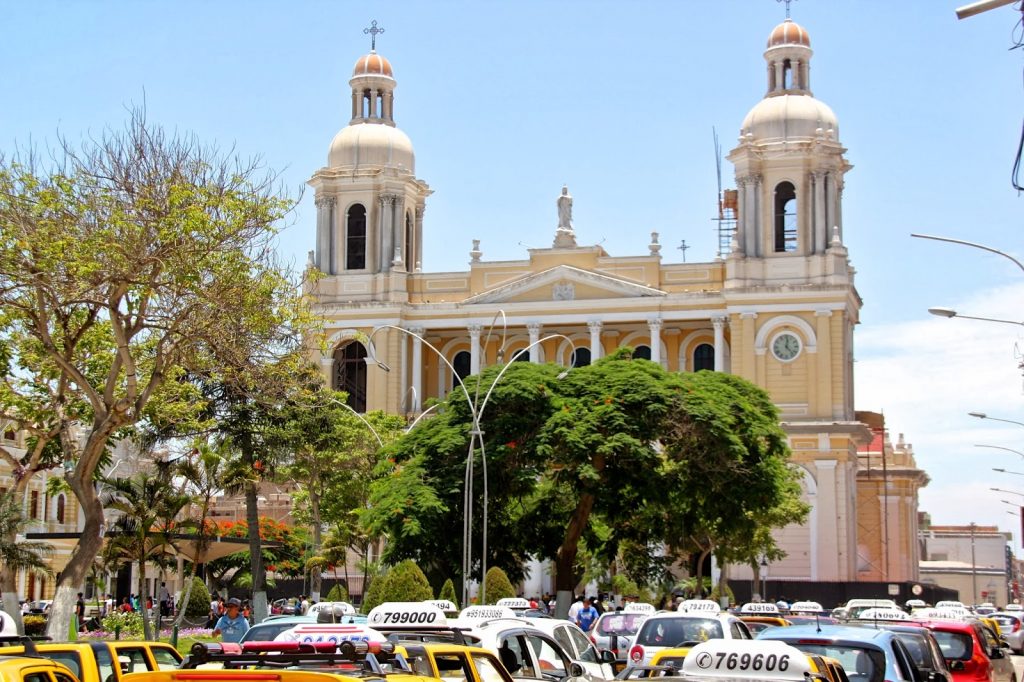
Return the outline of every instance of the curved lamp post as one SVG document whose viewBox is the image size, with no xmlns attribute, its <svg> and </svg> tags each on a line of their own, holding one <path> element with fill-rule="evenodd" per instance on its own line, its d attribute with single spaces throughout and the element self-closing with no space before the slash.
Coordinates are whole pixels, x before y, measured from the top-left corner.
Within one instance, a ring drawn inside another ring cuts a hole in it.
<svg viewBox="0 0 1024 682">
<path fill-rule="evenodd" d="M 1010 490 L 1003 489 L 995 487 L 990 487 L 990 490 L 993 491 L 1005 493 L 1019 496 L 1024 498 L 1024 493 L 1019 492 Z"/>
<path fill-rule="evenodd" d="M 475 451 L 478 443 L 481 455 L 483 487 L 482 524 L 482 536 L 481 603 L 486 600 L 486 580 L 488 503 L 486 456 L 483 434 L 479 422 L 491 394 L 499 381 L 512 363 L 506 364 L 488 387 L 481 404 L 480 400 L 480 384 L 478 380 L 473 396 L 452 364 L 439 349 L 421 336 L 403 327 L 388 324 L 375 327 L 367 338 L 368 357 L 366 362 L 375 364 L 386 372 L 390 372 L 390 367 L 376 358 L 373 337 L 379 332 L 386 329 L 394 330 L 416 339 L 433 351 L 444 364 L 449 368 L 466 398 L 472 419 L 464 480 L 464 511 L 462 568 L 463 578 L 463 604 L 469 603 L 469 581 L 472 559 L 472 528 L 473 514 L 472 510 Z M 532 348 L 552 339 L 560 338 L 572 342 L 564 334 L 552 334 L 527 345 L 513 356 L 513 362 Z M 487 349 L 497 319 L 500 315 L 504 328 L 506 324 L 505 312 L 500 311 L 494 315 L 482 348 Z M 498 351 L 498 363 L 504 362 L 505 329 L 503 329 L 501 346 Z M 570 366 L 574 362 L 575 348 L 570 357 Z M 567 370 L 559 374 L 559 378 L 564 378 Z"/>
<path fill-rule="evenodd" d="M 980 244 L 963 240 L 931 235 L 912 233 L 911 237 L 940 241 L 962 245 L 983 250 L 998 255 L 1002 256 L 1013 262 L 1024 273 L 1024 265 L 1020 261 L 1006 253 L 997 249 Z"/>
<path fill-rule="evenodd" d="M 1007 470 L 1003 468 L 993 468 L 992 470 L 995 472 L 1021 476 L 1024 476 L 1024 473 L 1020 472 L 1013 471 Z"/>
<path fill-rule="evenodd" d="M 1024 321 L 1018 321 L 1003 319 L 964 315 L 953 309 L 946 307 L 930 307 L 927 312 L 940 317 L 951 318 L 956 317 L 964 319 L 977 320 L 1024 326 Z"/>
<path fill-rule="evenodd" d="M 1008 451 L 1016 454 L 1024 458 L 1024 452 L 1017 450 L 1001 446 L 990 445 L 984 444 L 975 444 L 975 447 L 981 447 L 985 448 L 998 449 Z"/>
<path fill-rule="evenodd" d="M 968 415 L 980 419 L 990 419 L 994 421 L 998 421 L 1013 424 L 1024 427 L 1024 422 L 1015 421 L 1002 418 L 998 418 L 990 416 L 982 412 L 969 412 Z M 999 447 L 997 446 L 978 446 L 981 447 Z M 1008 448 L 1000 448 L 1003 449 L 1010 449 Z M 1018 451 L 1012 450 L 1014 452 Z"/>
</svg>

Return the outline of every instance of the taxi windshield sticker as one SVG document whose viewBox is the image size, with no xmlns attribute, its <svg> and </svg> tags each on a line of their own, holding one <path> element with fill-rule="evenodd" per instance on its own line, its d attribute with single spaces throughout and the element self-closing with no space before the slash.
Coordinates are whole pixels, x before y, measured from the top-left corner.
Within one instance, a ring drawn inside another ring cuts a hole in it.
<svg viewBox="0 0 1024 682">
<path fill-rule="evenodd" d="M 902 621 L 907 620 L 911 617 L 902 610 L 886 608 L 871 608 L 863 611 L 857 616 L 856 620 L 867 621 Z"/>
<path fill-rule="evenodd" d="M 623 613 L 653 614 L 656 610 L 653 604 L 637 602 L 632 602 L 625 605 L 623 609 Z"/>
<path fill-rule="evenodd" d="M 510 609 L 505 607 L 478 605 L 468 607 L 459 614 L 458 620 L 463 622 L 472 623 L 488 620 L 507 618 L 516 618 L 515 613 Z"/>
<path fill-rule="evenodd" d="M 820 603 L 809 601 L 799 601 L 793 603 L 790 608 L 790 612 L 815 613 L 820 613 L 824 610 Z"/>
</svg>

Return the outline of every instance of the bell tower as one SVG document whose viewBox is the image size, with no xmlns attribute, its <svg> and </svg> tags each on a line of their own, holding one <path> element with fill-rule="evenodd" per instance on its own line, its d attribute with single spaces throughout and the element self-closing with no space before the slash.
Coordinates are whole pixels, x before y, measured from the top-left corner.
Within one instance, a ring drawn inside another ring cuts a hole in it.
<svg viewBox="0 0 1024 682">
<path fill-rule="evenodd" d="M 727 286 L 749 286 L 753 284 L 788 284 L 835 283 L 834 276 L 845 277 L 848 264 L 842 242 L 842 191 L 844 174 L 852 167 L 844 158 L 845 148 L 840 145 L 838 119 L 827 105 L 813 97 L 810 86 L 810 64 L 812 53 L 808 32 L 788 18 L 771 32 L 765 53 L 767 89 L 763 99 L 751 109 L 742 123 L 738 144 L 727 157 L 734 164 L 739 191 L 737 229 L 727 266 Z"/>
<path fill-rule="evenodd" d="M 311 262 L 327 277 L 319 283 L 320 297 L 350 301 L 404 301 L 408 299 L 406 281 L 408 274 L 420 270 L 422 259 L 422 232 L 425 201 L 431 192 L 427 184 L 415 177 L 415 157 L 411 140 L 396 125 L 394 115 L 394 94 L 396 83 L 390 62 L 375 51 L 375 38 L 384 31 L 374 22 L 364 32 L 372 36 L 372 50 L 357 60 L 349 83 L 351 87 L 351 109 L 348 124 L 334 137 L 329 150 L 327 166 L 315 172 L 308 184 L 314 188 L 317 213 L 316 246 Z"/>
</svg>

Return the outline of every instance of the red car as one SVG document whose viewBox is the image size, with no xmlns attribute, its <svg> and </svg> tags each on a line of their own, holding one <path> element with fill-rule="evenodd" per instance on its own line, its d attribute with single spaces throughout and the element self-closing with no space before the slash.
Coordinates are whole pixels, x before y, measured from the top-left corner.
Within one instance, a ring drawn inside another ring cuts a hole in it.
<svg viewBox="0 0 1024 682">
<path fill-rule="evenodd" d="M 955 682 L 1017 682 L 1013 665 L 1006 649 L 1002 648 L 998 639 L 988 628 L 977 622 L 968 622 L 936 620 L 916 623 L 931 630 L 940 648 Z"/>
</svg>

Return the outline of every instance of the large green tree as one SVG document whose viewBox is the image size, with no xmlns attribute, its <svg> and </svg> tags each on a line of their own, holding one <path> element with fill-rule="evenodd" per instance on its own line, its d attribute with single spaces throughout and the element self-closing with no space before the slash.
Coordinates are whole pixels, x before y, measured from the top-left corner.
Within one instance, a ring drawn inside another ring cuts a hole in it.
<svg viewBox="0 0 1024 682">
<path fill-rule="evenodd" d="M 276 227 L 292 206 L 257 159 L 245 161 L 230 158 L 188 136 L 168 135 L 136 112 L 123 130 L 108 130 L 77 147 L 64 142 L 45 164 L 29 150 L 19 158 L 0 158 L 0 360 L 5 366 L 0 385 L 0 414 L 17 419 L 48 413 L 38 437 L 59 442 L 68 482 L 85 514 L 78 543 L 61 576 L 48 624 L 51 637 L 66 634 L 76 593 L 102 543 L 103 505 L 92 482 L 109 441 L 122 429 L 144 419 L 155 398 L 186 370 L 198 366 L 238 367 L 255 354 L 295 343 L 299 291 L 278 265 L 272 246 Z"/>
</svg>

